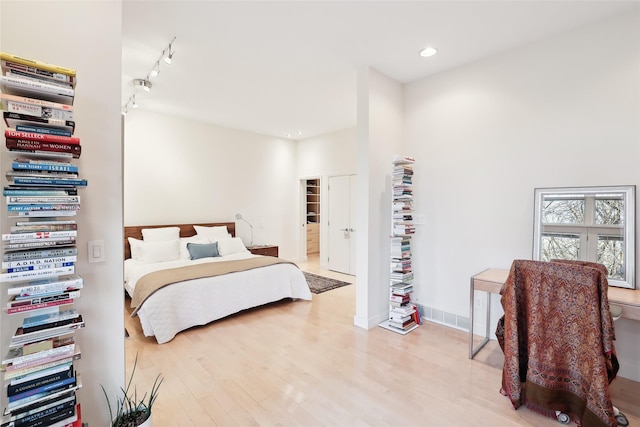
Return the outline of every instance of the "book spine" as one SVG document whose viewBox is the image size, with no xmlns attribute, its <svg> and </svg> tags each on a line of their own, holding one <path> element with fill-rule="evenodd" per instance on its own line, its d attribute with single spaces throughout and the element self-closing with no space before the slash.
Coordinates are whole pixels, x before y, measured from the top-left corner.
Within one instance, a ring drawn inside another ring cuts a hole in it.
<svg viewBox="0 0 640 427">
<path fill-rule="evenodd" d="M 58 372 L 39 378 L 16 384 L 9 384 L 7 387 L 7 396 L 15 396 L 54 383 L 69 379 L 74 377 L 72 364 L 68 369 Z"/>
<path fill-rule="evenodd" d="M 9 196 L 6 198 L 7 204 L 18 204 L 59 203 L 80 203 L 80 196 L 67 196 Z"/>
<path fill-rule="evenodd" d="M 37 314 L 23 319 L 23 333 L 29 333 L 28 327 L 44 325 L 49 325 L 56 322 L 71 319 L 77 318 L 78 314 L 76 310 L 70 310 L 58 311 L 50 313 L 42 314 Z"/>
<path fill-rule="evenodd" d="M 29 152 L 40 151 L 58 153 L 66 153 L 70 154 L 75 158 L 79 158 L 81 153 L 81 146 L 79 145 L 68 144 L 53 142 L 42 142 L 33 140 L 15 139 L 6 139 L 5 144 L 7 149 L 15 151 L 24 151 Z"/>
<path fill-rule="evenodd" d="M 64 267 L 75 266 L 74 262 L 66 262 L 64 263 L 44 264 L 35 266 L 13 267 L 7 269 L 7 273 L 14 273 L 30 271 L 43 270 L 50 270 Z"/>
<path fill-rule="evenodd" d="M 43 76 L 36 75 L 20 70 L 12 70 L 4 70 L 4 75 L 6 76 L 26 79 L 31 81 L 40 82 L 62 88 L 67 89 L 73 89 L 73 87 L 70 83 L 62 81 L 57 80 L 53 80 Z"/>
<path fill-rule="evenodd" d="M 45 403 L 51 402 L 56 399 L 60 398 L 62 396 L 67 396 L 72 392 L 78 388 L 76 384 L 72 386 L 40 395 L 36 395 L 14 402 L 9 402 L 6 408 L 8 412 L 14 413 L 24 409 L 32 409 Z M 66 420 L 60 422 L 62 423 L 47 424 L 47 427 L 63 427 Z"/>
<path fill-rule="evenodd" d="M 7 306 L 10 308 L 22 306 L 26 306 L 58 301 L 78 298 L 81 292 L 76 290 L 77 291 L 67 291 L 33 297 L 26 297 L 22 298 L 18 297 L 15 297 L 7 302 Z"/>
<path fill-rule="evenodd" d="M 45 239 L 49 238 L 72 237 L 77 237 L 77 230 L 70 230 L 66 231 L 53 231 L 18 233 L 2 234 L 2 241 L 11 241 L 25 239 Z"/>
<path fill-rule="evenodd" d="M 5 100 L 6 108 L 8 112 L 42 118 L 50 118 L 58 120 L 73 120 L 73 111 L 69 110 L 65 110 L 24 102 L 9 100 Z"/>
<path fill-rule="evenodd" d="M 29 131 L 20 131 L 12 129 L 5 129 L 5 138 L 31 140 L 45 142 L 50 142 L 68 144 L 80 144 L 80 137 L 53 135 L 55 134 L 33 132 Z"/>
<path fill-rule="evenodd" d="M 80 209 L 80 204 L 49 204 L 41 203 L 39 204 L 8 204 L 7 207 L 8 212 L 35 211 L 48 210 L 76 210 Z"/>
<path fill-rule="evenodd" d="M 26 251 L 7 253 L 3 255 L 3 261 L 15 261 L 36 259 L 43 258 L 63 256 L 77 256 L 77 248 L 66 248 L 50 249 L 36 250 Z"/>
<path fill-rule="evenodd" d="M 14 242 L 3 245 L 2 249 L 7 252 L 34 249 L 41 249 L 59 247 L 73 246 L 77 243 L 75 238 L 71 238 L 67 239 L 61 240 L 56 239 L 21 242 Z M 52 213 L 45 216 L 59 215 L 65 212 L 71 212 L 75 213 L 77 211 L 32 211 L 30 212 L 19 212 L 19 214 L 30 213 L 37 213 L 41 212 Z"/>
<path fill-rule="evenodd" d="M 9 282 L 22 281 L 32 279 L 43 278 L 47 277 L 60 275 L 71 274 L 75 273 L 75 266 L 71 266 L 61 267 L 51 269 L 43 270 L 26 271 L 13 273 L 4 273 L 0 274 L 0 282 Z"/>
<path fill-rule="evenodd" d="M 31 126 L 33 122 L 37 126 L 38 124 L 43 125 L 66 127 L 73 129 L 75 128 L 75 122 L 72 120 L 65 120 L 57 119 L 49 117 L 38 117 L 30 115 L 21 114 L 8 111 L 5 111 L 3 114 L 5 122 L 8 126 L 11 126 L 11 123 L 15 121 L 17 123 L 24 122 L 28 122 L 27 126 Z"/>
<path fill-rule="evenodd" d="M 4 196 L 20 197 L 44 197 L 67 196 L 69 193 L 65 190 L 21 190 L 6 188 L 2 191 Z"/>
<path fill-rule="evenodd" d="M 39 69 L 61 74 L 76 77 L 76 70 L 70 68 L 58 66 L 59 65 L 50 64 L 35 60 L 22 57 L 4 52 L 0 52 L 0 60 L 10 61 L 12 62 L 29 66 Z"/>
<path fill-rule="evenodd" d="M 16 356 L 4 362 L 7 363 L 25 363 L 25 362 L 38 360 L 46 358 L 50 356 L 63 355 L 68 355 L 73 352 L 75 348 L 75 344 L 69 344 L 67 345 L 50 349 L 31 354 L 19 356 Z"/>
<path fill-rule="evenodd" d="M 74 165 L 61 163 L 57 164 L 50 163 L 50 164 L 41 163 L 21 162 L 13 162 L 11 167 L 15 170 L 32 170 L 41 171 L 64 172 L 71 172 L 78 173 L 78 166 Z"/>
<path fill-rule="evenodd" d="M 36 259 L 29 260 L 11 261 L 2 262 L 2 267 L 3 269 L 23 267 L 31 267 L 29 266 L 38 267 L 44 265 L 52 265 L 62 263 L 77 262 L 77 256 L 61 256 L 59 257 L 55 257 Z"/>
<path fill-rule="evenodd" d="M 15 177 L 13 180 L 14 183 L 20 185 L 62 185 L 83 186 L 87 186 L 87 180 L 83 179 L 55 179 L 37 178 Z"/>
<path fill-rule="evenodd" d="M 20 224 L 16 223 L 16 226 L 11 226 L 10 228 L 11 232 L 16 234 L 25 233 L 37 232 L 44 231 L 70 231 L 77 230 L 77 223 L 61 222 L 50 222 L 44 221 L 42 222 L 32 222 L 25 225 Z M 75 196 L 66 196 L 69 197 L 77 197 Z M 79 196 L 77 201 L 79 203 Z"/>
<path fill-rule="evenodd" d="M 14 402 L 18 401 L 34 396 L 38 396 L 43 397 L 48 393 L 73 386 L 75 386 L 75 377 L 71 377 L 49 384 L 28 391 L 23 393 L 12 396 L 8 396 L 8 402 Z"/>
<path fill-rule="evenodd" d="M 26 334 L 47 330 L 53 328 L 70 325 L 76 323 L 77 323 L 78 316 L 78 315 L 74 318 L 56 321 L 39 325 L 26 327 L 23 326 L 23 332 Z"/>
<path fill-rule="evenodd" d="M 56 355 L 50 356 L 40 359 L 25 362 L 21 363 L 16 363 L 12 362 L 5 367 L 5 372 L 9 372 L 20 371 L 26 369 L 33 368 L 35 369 L 46 364 L 59 361 L 65 360 L 69 358 L 75 361 L 81 359 L 81 354 L 82 353 L 78 352 L 70 355 L 62 354 L 64 355 Z"/>
<path fill-rule="evenodd" d="M 62 211 L 64 210 L 53 211 L 46 210 L 42 211 L 31 211 L 13 212 L 20 217 L 49 217 L 70 216 L 75 216 L 77 210 L 70 210 Z M 39 245 L 43 247 L 48 245 Z M 53 244 L 48 246 L 54 246 Z"/>
<path fill-rule="evenodd" d="M 45 369 L 49 369 L 68 364 L 73 362 L 73 358 L 68 357 L 62 359 L 46 363 L 39 365 L 21 369 L 17 369 L 12 371 L 6 371 L 4 374 L 4 380 L 6 381 L 26 376 L 30 374 L 36 373 L 40 371 Z"/>
<path fill-rule="evenodd" d="M 39 310 L 45 308 L 49 308 L 63 305 L 72 304 L 74 301 L 74 299 L 62 299 L 59 300 L 43 303 L 29 305 L 23 306 L 12 307 L 7 309 L 7 314 L 14 314 L 23 313 L 35 310 Z"/>
<path fill-rule="evenodd" d="M 15 88 L 19 88 L 32 91 L 35 91 L 64 96 L 73 97 L 75 93 L 74 89 L 70 87 L 66 88 L 55 84 L 45 82 L 41 80 L 25 78 L 26 77 L 11 75 L 0 76 L 0 82 L 11 86 Z"/>
<path fill-rule="evenodd" d="M 27 415 L 14 421 L 10 426 L 13 427 L 38 427 L 51 426 L 55 423 L 61 420 L 64 420 L 75 415 L 75 408 L 76 404 L 74 400 L 68 402 L 60 403 L 33 414 Z"/>
<path fill-rule="evenodd" d="M 54 128 L 45 127 L 37 126 L 21 125 L 17 125 L 15 128 L 16 131 L 21 132 L 34 133 L 51 135 L 58 136 L 68 137 L 72 137 L 72 132 L 67 130 Z"/>
<path fill-rule="evenodd" d="M 23 286 L 11 288 L 8 289 L 8 295 L 32 296 L 36 297 L 41 294 L 65 291 L 77 290 L 83 286 L 82 278 L 77 278 L 79 279 L 51 283 L 39 285 Z"/>
<path fill-rule="evenodd" d="M 44 77 L 56 81 L 65 82 L 74 86 L 76 82 L 75 76 L 68 75 L 53 71 L 35 67 L 31 65 L 23 64 L 14 61 L 2 59 L 1 66 L 4 72 L 6 70 L 20 71 L 37 76 Z"/>
</svg>

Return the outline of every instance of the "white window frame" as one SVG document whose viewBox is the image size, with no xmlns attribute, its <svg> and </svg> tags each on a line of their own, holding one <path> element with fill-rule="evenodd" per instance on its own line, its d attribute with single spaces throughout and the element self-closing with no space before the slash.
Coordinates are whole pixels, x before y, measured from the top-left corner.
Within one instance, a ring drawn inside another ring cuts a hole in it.
<svg viewBox="0 0 640 427">
<path fill-rule="evenodd" d="M 586 261 L 597 261 L 598 236 L 615 236 L 622 237 L 624 242 L 624 258 L 625 280 L 609 278 L 609 285 L 614 286 L 635 289 L 635 186 L 609 186 L 604 187 L 543 188 L 536 188 L 534 192 L 534 226 L 533 259 L 537 261 L 541 259 L 543 233 L 562 233 L 580 235 L 580 246 L 579 259 Z M 568 196 L 585 197 L 585 224 L 548 224 L 542 222 L 542 211 L 545 199 L 554 197 L 560 198 Z M 595 199 L 608 194 L 622 195 L 624 204 L 623 217 L 623 225 L 605 225 L 595 224 L 593 218 Z"/>
</svg>

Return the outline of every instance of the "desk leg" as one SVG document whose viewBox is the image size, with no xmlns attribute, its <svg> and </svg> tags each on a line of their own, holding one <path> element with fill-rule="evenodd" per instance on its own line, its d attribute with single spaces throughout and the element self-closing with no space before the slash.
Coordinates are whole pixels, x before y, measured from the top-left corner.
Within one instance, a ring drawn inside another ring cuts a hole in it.
<svg viewBox="0 0 640 427">
<path fill-rule="evenodd" d="M 474 321 L 474 281 L 473 276 L 470 280 L 470 314 L 469 337 L 469 354 L 468 356 L 471 360 L 475 354 L 473 347 L 473 343 Z"/>
<path fill-rule="evenodd" d="M 470 300 L 471 298 L 470 307 L 470 316 L 469 339 L 469 358 L 473 359 L 476 354 L 490 341 L 489 337 L 490 335 L 490 312 L 491 296 L 489 292 L 486 292 L 487 304 L 486 303 L 485 323 L 486 327 L 485 332 L 485 337 L 474 349 L 473 344 L 473 340 L 474 310 L 474 297 L 475 295 L 474 282 L 472 277 L 470 288 Z"/>
</svg>

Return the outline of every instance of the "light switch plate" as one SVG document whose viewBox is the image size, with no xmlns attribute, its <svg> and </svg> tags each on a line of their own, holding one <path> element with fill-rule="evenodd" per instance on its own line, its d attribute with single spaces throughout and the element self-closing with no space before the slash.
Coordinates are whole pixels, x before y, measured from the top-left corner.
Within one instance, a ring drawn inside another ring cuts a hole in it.
<svg viewBox="0 0 640 427">
<path fill-rule="evenodd" d="M 102 240 L 94 240 L 88 242 L 88 263 L 104 262 L 105 258 L 104 241 Z"/>
</svg>

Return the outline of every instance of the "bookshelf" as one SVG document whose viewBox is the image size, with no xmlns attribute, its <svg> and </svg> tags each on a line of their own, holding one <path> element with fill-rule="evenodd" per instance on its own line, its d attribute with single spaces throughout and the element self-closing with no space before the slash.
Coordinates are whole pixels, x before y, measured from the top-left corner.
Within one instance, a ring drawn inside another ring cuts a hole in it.
<svg viewBox="0 0 640 427">
<path fill-rule="evenodd" d="M 82 425 L 77 390 L 83 386 L 74 362 L 82 356 L 75 334 L 84 327 L 83 317 L 74 307 L 74 303 L 80 296 L 83 280 L 76 272 L 78 231 L 75 216 L 80 207 L 80 189 L 88 184 L 80 176 L 77 161 L 81 152 L 80 139 L 74 135 L 73 102 L 75 94 L 76 76 L 74 70 L 0 52 L 0 96 L 3 112 L 3 131 L 7 161 L 2 164 L 7 183 L 3 191 L 8 222 L 2 228 L 2 272 L 0 276 L 2 295 L 2 321 L 11 324 L 9 336 L 0 336 L 7 349 L 2 356 L 2 424 L 78 427 Z"/>
<path fill-rule="evenodd" d="M 306 211 L 307 233 L 307 253 L 319 253 L 320 221 L 320 179 L 306 179 Z"/>
<path fill-rule="evenodd" d="M 421 320 L 417 306 L 412 302 L 413 282 L 414 278 L 412 264 L 411 239 L 415 232 L 413 217 L 414 202 L 413 197 L 413 165 L 415 161 L 412 157 L 404 156 L 397 156 L 392 163 L 392 181 L 390 259 L 389 290 L 389 318 L 378 325 L 395 333 L 406 334 L 420 326 Z"/>
</svg>

